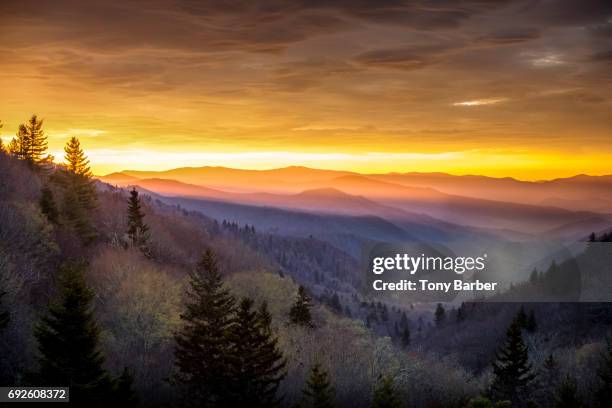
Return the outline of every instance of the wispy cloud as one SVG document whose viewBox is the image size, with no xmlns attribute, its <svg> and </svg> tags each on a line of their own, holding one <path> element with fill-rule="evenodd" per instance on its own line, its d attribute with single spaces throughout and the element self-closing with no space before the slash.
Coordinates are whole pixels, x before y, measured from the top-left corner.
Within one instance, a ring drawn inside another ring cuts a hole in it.
<svg viewBox="0 0 612 408">
<path fill-rule="evenodd" d="M 453 106 L 463 106 L 467 107 L 487 105 L 491 105 L 500 103 L 505 102 L 509 100 L 509 99 L 504 97 L 502 98 L 493 98 L 481 99 L 466 101 L 457 102 L 453 103 Z"/>
<path fill-rule="evenodd" d="M 531 60 L 532 65 L 536 67 L 550 67 L 562 65 L 566 64 L 566 61 L 562 60 L 561 55 L 551 54 L 549 55 L 545 55 Z"/>
<path fill-rule="evenodd" d="M 555 51 L 550 50 L 546 51 L 528 51 L 520 53 L 519 55 L 525 62 L 533 67 L 538 68 L 547 68 L 559 66 L 568 64 L 567 56 Z"/>
</svg>

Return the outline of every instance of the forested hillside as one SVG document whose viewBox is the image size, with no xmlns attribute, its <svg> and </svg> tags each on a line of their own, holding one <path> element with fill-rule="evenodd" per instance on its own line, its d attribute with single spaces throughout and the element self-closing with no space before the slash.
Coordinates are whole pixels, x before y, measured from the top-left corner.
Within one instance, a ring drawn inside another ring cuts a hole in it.
<svg viewBox="0 0 612 408">
<path fill-rule="evenodd" d="M 133 404 L 136 396 L 142 406 L 155 406 L 177 401 L 182 388 L 176 380 L 175 338 L 184 326 L 182 314 L 190 300 L 190 278 L 206 249 L 212 252 L 225 285 L 237 299 L 246 296 L 255 300 L 254 309 L 266 302 L 271 316 L 270 335 L 286 363 L 277 395 L 285 406 L 302 401 L 310 370 L 317 362 L 328 375 L 338 405 L 359 393 L 362 405 L 366 407 L 380 375 L 393 375 L 403 398 L 420 407 L 433 401 L 459 403 L 478 393 L 479 383 L 453 362 L 439 361 L 435 356 L 410 354 L 383 337 L 378 337 L 361 322 L 342 317 L 316 301 L 308 301 L 309 323 L 291 323 L 290 312 L 299 287 L 295 279 L 307 283 L 334 283 L 355 262 L 323 242 L 313 239 L 290 239 L 269 235 L 259 236 L 251 228 L 228 223 L 218 223 L 200 214 L 165 205 L 147 197 L 99 184 L 94 189 L 83 150 L 75 142 L 67 147 L 66 166 L 14 152 L 0 154 L 0 236 L 3 326 L 1 336 L 1 372 L 3 384 L 42 385 L 63 378 L 81 385 L 70 395 L 85 402 L 104 393 L 114 401 Z M 89 343 L 81 345 L 82 358 L 91 360 L 72 362 L 90 366 L 92 371 L 78 379 L 71 377 L 69 363 L 60 362 L 78 352 L 78 344 L 72 344 L 66 324 L 77 324 L 69 319 L 78 319 L 88 330 Z M 75 315 L 68 308 L 76 301 L 83 314 Z"/>
<path fill-rule="evenodd" d="M 573 399 L 591 407 L 610 402 L 612 350 L 604 341 L 612 322 L 608 305 L 528 304 L 467 303 L 455 310 L 450 304 L 401 306 L 368 298 L 355 290 L 361 283 L 356 259 L 317 236 L 295 237 L 257 232 L 253 226 L 215 220 L 203 213 L 169 205 L 133 190 L 119 189 L 93 180 L 85 152 L 76 137 L 67 141 L 64 160 L 47 156 L 42 122 L 34 116 L 0 155 L 0 371 L 2 385 L 70 385 L 74 403 L 81 406 L 165 406 L 191 402 L 201 406 L 267 406 L 436 407 L 494 406 L 490 401 L 510 401 L 515 406 L 550 406 Z M 537 274 L 533 284 L 553 273 Z"/>
</svg>

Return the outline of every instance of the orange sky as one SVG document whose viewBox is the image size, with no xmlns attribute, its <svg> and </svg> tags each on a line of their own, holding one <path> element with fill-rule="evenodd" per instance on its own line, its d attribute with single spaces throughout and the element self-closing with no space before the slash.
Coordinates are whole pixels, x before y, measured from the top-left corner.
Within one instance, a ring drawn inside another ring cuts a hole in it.
<svg viewBox="0 0 612 408">
<path fill-rule="evenodd" d="M 51 149 L 60 157 L 63 144 L 70 135 L 79 136 L 98 174 L 124 169 L 166 169 L 185 166 L 216 165 L 244 168 L 270 168 L 292 165 L 374 172 L 399 171 L 439 171 L 537 179 L 574 175 L 578 173 L 608 174 L 612 160 L 611 69 L 612 7 L 609 2 L 567 2 L 561 7 L 538 1 L 496 2 L 405 2 L 398 0 L 375 2 L 228 1 L 81 2 L 64 0 L 47 3 L 9 0 L 0 3 L 0 115 L 3 140 L 7 142 L 32 112 L 44 116 Z"/>
</svg>

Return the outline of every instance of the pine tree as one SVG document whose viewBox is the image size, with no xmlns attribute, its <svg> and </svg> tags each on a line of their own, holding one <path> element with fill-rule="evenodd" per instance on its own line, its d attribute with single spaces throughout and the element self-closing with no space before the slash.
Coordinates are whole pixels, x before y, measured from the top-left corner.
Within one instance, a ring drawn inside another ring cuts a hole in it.
<svg viewBox="0 0 612 408">
<path fill-rule="evenodd" d="M 42 156 L 46 153 L 48 146 L 47 138 L 42 128 L 43 124 L 43 120 L 38 119 L 37 115 L 32 115 L 32 116 L 26 125 L 29 143 L 28 150 L 28 157 L 33 163 L 38 164 L 48 163 L 52 158 L 49 156 Z"/>
<path fill-rule="evenodd" d="M 90 169 L 88 160 L 77 137 L 72 136 L 64 148 L 65 154 L 66 169 L 68 170 L 69 182 L 77 195 L 80 206 L 85 210 L 93 210 L 97 205 L 97 196 L 93 176 Z"/>
<path fill-rule="evenodd" d="M 408 326 L 407 326 L 402 329 L 401 342 L 403 348 L 405 348 L 409 346 L 411 341 L 411 335 Z"/>
<path fill-rule="evenodd" d="M 4 309 L 3 302 L 3 298 L 6 294 L 6 291 L 4 291 L 0 290 L 0 333 L 7 327 L 10 321 L 10 315 L 8 311 Z"/>
<path fill-rule="evenodd" d="M 64 149 L 66 153 L 65 158 L 66 163 L 64 169 L 55 173 L 52 177 L 52 181 L 61 187 L 63 195 L 62 200 L 62 208 L 61 215 L 76 232 L 83 244 L 87 245 L 94 241 L 97 236 L 97 232 L 93 221 L 94 215 L 94 211 L 97 207 L 97 194 L 93 178 L 88 166 L 88 161 L 83 151 L 77 138 L 72 137 L 67 143 Z"/>
<path fill-rule="evenodd" d="M 400 327 L 403 328 L 408 327 L 409 325 L 409 321 L 405 312 L 403 310 L 400 319 Z"/>
<path fill-rule="evenodd" d="M 29 142 L 29 139 L 26 126 L 24 124 L 20 124 L 16 135 L 11 141 L 8 149 L 10 154 L 21 160 L 27 159 L 27 155 Z"/>
<path fill-rule="evenodd" d="M 126 366 L 121 374 L 115 381 L 113 395 L 114 401 L 112 401 L 120 407 L 136 407 L 138 404 L 138 398 L 135 392 L 132 387 L 133 382 L 133 378 Z"/>
<path fill-rule="evenodd" d="M 436 307 L 435 314 L 435 322 L 438 327 L 442 325 L 445 321 L 446 317 L 445 309 L 441 303 L 438 303 Z"/>
<path fill-rule="evenodd" d="M 190 287 L 187 293 L 188 300 L 184 312 L 181 316 L 184 326 L 176 335 L 175 363 L 178 370 L 176 381 L 183 386 L 186 399 L 191 405 L 208 407 L 221 405 L 227 401 L 228 385 L 231 378 L 231 346 L 229 342 L 228 335 L 234 323 L 233 315 L 235 307 L 235 300 L 225 288 L 213 253 L 207 249 L 190 277 Z"/>
<path fill-rule="evenodd" d="M 289 314 L 290 323 L 296 325 L 307 327 L 313 327 L 312 317 L 310 312 L 311 306 L 312 308 L 311 300 L 304 287 L 300 285 L 298 292 L 295 302 L 290 309 Z"/>
<path fill-rule="evenodd" d="M 523 341 L 519 322 L 515 319 L 507 330 L 505 341 L 496 354 L 496 360 L 493 364 L 494 379 L 491 389 L 491 394 L 497 400 L 507 400 L 512 401 L 513 405 L 518 403 L 524 398 L 529 386 L 535 377 L 528 356 L 528 351 Z"/>
<path fill-rule="evenodd" d="M 401 398 L 396 388 L 392 377 L 388 375 L 379 377 L 377 385 L 374 391 L 371 408 L 400 408 L 402 403 Z"/>
<path fill-rule="evenodd" d="M 9 143 L 6 149 L 6 152 L 11 155 L 15 157 L 19 158 L 19 154 L 20 150 L 19 143 L 17 139 L 18 138 L 13 137 Z"/>
<path fill-rule="evenodd" d="M 112 387 L 112 380 L 103 366 L 104 359 L 99 348 L 99 331 L 91 306 L 94 294 L 86 285 L 83 272 L 83 266 L 79 264 L 67 264 L 61 269 L 59 282 L 60 298 L 58 302 L 51 305 L 47 313 L 34 330 L 40 355 L 39 364 L 40 368 L 36 376 L 36 385 L 59 386 L 69 386 L 71 403 L 80 406 L 106 406 Z"/>
<path fill-rule="evenodd" d="M 138 192 L 134 187 L 130 193 L 130 197 L 128 203 L 128 235 L 133 245 L 142 249 L 145 248 L 148 240 L 148 227 L 144 222 L 144 214 L 142 211 Z"/>
<path fill-rule="evenodd" d="M 38 119 L 37 115 L 33 115 L 26 124 L 20 124 L 16 137 L 11 142 L 9 149 L 10 153 L 21 159 L 26 160 L 32 165 L 39 166 L 50 163 L 54 158 L 49 155 L 45 155 L 48 145 L 47 138 L 43 129 L 43 120 Z"/>
<path fill-rule="evenodd" d="M 89 161 L 81 147 L 80 142 L 76 137 L 72 136 L 64 147 L 66 166 L 68 170 L 75 174 L 84 176 L 88 178 L 92 176 L 89 165 Z"/>
<path fill-rule="evenodd" d="M 606 352 L 602 356 L 602 361 L 597 373 L 602 384 L 596 393 L 596 400 L 599 407 L 608 407 L 612 406 L 612 340 L 608 340 Z"/>
<path fill-rule="evenodd" d="M 568 374 L 560 385 L 557 391 L 555 398 L 555 408 L 579 408 L 583 406 L 582 402 L 579 398 L 577 391 L 577 387 L 575 381 Z"/>
<path fill-rule="evenodd" d="M 281 352 L 278 347 L 278 340 L 272 335 L 270 314 L 264 302 L 258 311 L 253 310 L 253 299 L 243 298 L 236 312 L 235 323 L 231 332 L 232 355 L 231 396 L 231 403 L 227 406 L 262 408 L 279 406 L 280 401 L 276 395 L 280 382 L 285 376 L 284 370 L 286 363 Z"/>
<path fill-rule="evenodd" d="M 54 198 L 52 191 L 48 187 L 44 187 L 41 191 L 41 197 L 39 201 L 39 204 L 41 208 L 41 212 L 46 216 L 49 221 L 53 223 L 57 223 L 59 219 L 59 214 Z"/>
<path fill-rule="evenodd" d="M 332 408 L 335 406 L 334 401 L 334 391 L 330 381 L 328 373 L 323 369 L 319 363 L 315 363 L 311 370 L 308 378 L 306 382 L 306 387 L 303 391 L 305 402 L 304 408 Z"/>
</svg>

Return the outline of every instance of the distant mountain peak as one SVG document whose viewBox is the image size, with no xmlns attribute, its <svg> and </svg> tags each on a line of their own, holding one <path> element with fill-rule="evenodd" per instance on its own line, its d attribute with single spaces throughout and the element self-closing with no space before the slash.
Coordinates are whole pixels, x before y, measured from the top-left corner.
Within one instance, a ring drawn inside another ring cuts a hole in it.
<svg viewBox="0 0 612 408">
<path fill-rule="evenodd" d="M 296 196 L 323 196 L 344 197 L 356 197 L 346 193 L 338 189 L 331 187 L 326 188 L 318 188 L 305 190 L 300 193 L 296 194 Z"/>
</svg>

